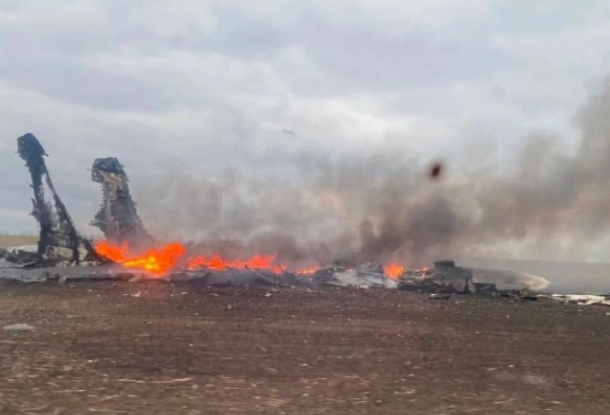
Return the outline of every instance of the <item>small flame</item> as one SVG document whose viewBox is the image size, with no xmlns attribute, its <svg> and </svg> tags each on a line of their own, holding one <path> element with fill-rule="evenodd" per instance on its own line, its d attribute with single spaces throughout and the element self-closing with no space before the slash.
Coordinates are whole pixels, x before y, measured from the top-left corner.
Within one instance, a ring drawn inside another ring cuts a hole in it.
<svg viewBox="0 0 610 415">
<path fill-rule="evenodd" d="M 296 272 L 297 275 L 312 275 L 316 273 L 320 268 L 318 267 L 310 267 L 308 268 L 304 268 L 297 271 Z"/>
<path fill-rule="evenodd" d="M 187 267 L 192 270 L 202 268 L 207 268 L 215 270 L 223 270 L 231 268 L 241 268 L 248 267 L 256 269 L 261 269 L 270 270 L 276 273 L 280 273 L 283 271 L 283 267 L 278 265 L 274 265 L 275 257 L 274 255 L 266 256 L 256 254 L 246 261 L 236 260 L 229 261 L 224 259 L 219 255 L 214 255 L 210 257 L 200 256 L 189 259 Z"/>
<path fill-rule="evenodd" d="M 404 273 L 406 269 L 403 265 L 392 263 L 384 266 L 384 274 L 389 278 L 393 279 L 397 279 L 401 277 Z"/>
</svg>

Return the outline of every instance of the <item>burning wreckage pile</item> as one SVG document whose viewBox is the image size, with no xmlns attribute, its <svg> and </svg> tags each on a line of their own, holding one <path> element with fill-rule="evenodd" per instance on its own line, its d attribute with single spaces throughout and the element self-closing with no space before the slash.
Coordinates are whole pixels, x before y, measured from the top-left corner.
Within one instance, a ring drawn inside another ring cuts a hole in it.
<svg viewBox="0 0 610 415">
<path fill-rule="evenodd" d="M 123 280 L 201 281 L 206 284 L 268 284 L 277 286 L 322 284 L 366 288 L 386 288 L 430 293 L 432 298 L 446 298 L 452 294 L 477 294 L 518 293 L 519 298 L 533 298 L 522 295 L 526 291 L 538 291 L 546 288 L 550 283 L 542 277 L 505 271 L 461 268 L 452 261 L 437 261 L 431 269 L 409 270 L 399 264 L 380 264 L 370 263 L 354 268 L 338 266 L 311 268 L 291 271 L 286 266 L 276 263 L 274 256 L 256 255 L 247 260 L 227 260 L 218 255 L 207 256 L 191 255 L 191 247 L 180 243 L 170 243 L 157 248 L 149 248 L 159 245 L 146 230 L 138 215 L 136 207 L 129 190 L 127 174 L 118 159 L 111 157 L 94 159 L 90 178 L 102 187 L 102 206 L 90 224 L 100 229 L 106 240 L 90 241 L 80 235 L 55 189 L 44 160 L 47 154 L 35 135 L 26 134 L 18 138 L 18 152 L 30 172 L 33 192 L 33 215 L 41 226 L 37 247 L 19 247 L 0 251 L 0 280 L 21 282 Z"/>
</svg>

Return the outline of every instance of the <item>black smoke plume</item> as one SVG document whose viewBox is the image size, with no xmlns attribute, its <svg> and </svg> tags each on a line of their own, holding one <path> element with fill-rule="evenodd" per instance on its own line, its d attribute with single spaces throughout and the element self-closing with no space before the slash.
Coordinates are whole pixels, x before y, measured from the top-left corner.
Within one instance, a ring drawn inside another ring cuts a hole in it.
<svg viewBox="0 0 610 415">
<path fill-rule="evenodd" d="M 487 168 L 466 173 L 451 169 L 451 159 L 442 169 L 442 176 L 430 178 L 428 161 L 415 160 L 392 148 L 371 149 L 365 154 L 340 158 L 311 154 L 302 154 L 294 158 L 295 175 L 293 179 L 260 180 L 247 177 L 234 170 L 227 171 L 217 177 L 194 177 L 187 171 L 173 172 L 155 185 L 139 189 L 137 197 L 145 220 L 155 226 L 156 234 L 171 238 L 187 239 L 199 242 L 201 249 L 231 256 L 244 256 L 255 252 L 276 254 L 281 261 L 296 262 L 314 259 L 324 263 L 359 263 L 371 260 L 397 260 L 414 265 L 424 264 L 440 257 L 472 255 L 513 255 L 508 247 L 513 245 L 526 247 L 530 255 L 543 256 L 547 259 L 574 258 L 584 255 L 591 244 L 602 243 L 608 233 L 610 221 L 610 81 L 598 93 L 592 96 L 574 118 L 580 133 L 578 148 L 573 152 L 565 149 L 559 136 L 533 134 L 515 157 L 508 176 L 499 169 Z"/>
</svg>

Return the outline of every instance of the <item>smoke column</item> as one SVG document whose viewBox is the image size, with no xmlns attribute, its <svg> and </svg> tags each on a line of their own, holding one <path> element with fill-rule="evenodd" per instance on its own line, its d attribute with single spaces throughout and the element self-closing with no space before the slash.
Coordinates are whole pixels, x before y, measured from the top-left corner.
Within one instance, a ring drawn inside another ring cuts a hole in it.
<svg viewBox="0 0 610 415">
<path fill-rule="evenodd" d="M 505 254 L 493 247 L 521 244 L 550 259 L 582 254 L 589 244 L 604 240 L 610 223 L 610 116 L 610 83 L 606 83 L 601 92 L 591 97 L 574 118 L 580 133 L 578 149 L 571 153 L 561 147 L 559 137 L 533 134 L 515 160 L 508 178 L 492 168 L 464 174 L 450 169 L 439 181 L 431 181 L 427 173 L 428 160 L 416 161 L 389 148 L 365 154 L 335 159 L 323 155 L 301 154 L 293 160 L 297 173 L 294 180 L 262 180 L 246 177 L 234 170 L 228 170 L 216 177 L 194 177 L 187 171 L 172 172 L 159 182 L 136 189 L 139 205 L 146 222 L 157 227 L 151 229 L 156 235 L 198 241 L 201 249 L 234 256 L 256 252 L 277 254 L 284 261 L 298 261 L 315 258 L 321 262 L 357 263 L 372 260 L 399 260 L 416 266 L 446 256 Z M 562 251 L 558 251 L 552 241 L 561 241 Z M 546 245 L 555 247 L 545 252 Z"/>
</svg>

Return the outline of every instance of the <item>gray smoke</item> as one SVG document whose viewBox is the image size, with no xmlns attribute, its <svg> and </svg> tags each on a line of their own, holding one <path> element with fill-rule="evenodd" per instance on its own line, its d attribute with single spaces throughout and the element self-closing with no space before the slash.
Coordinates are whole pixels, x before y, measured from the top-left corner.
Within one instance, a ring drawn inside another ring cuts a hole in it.
<svg viewBox="0 0 610 415">
<path fill-rule="evenodd" d="M 302 154 L 292 159 L 295 172 L 292 178 L 265 180 L 245 176 L 234 170 L 225 171 L 215 177 L 195 177 L 186 170 L 169 173 L 159 182 L 136 190 L 141 211 L 147 224 L 156 235 L 183 240 L 198 241 L 200 250 L 232 256 L 242 256 L 254 253 L 277 254 L 280 260 L 294 263 L 314 258 L 325 263 L 336 261 L 355 263 L 373 260 L 399 260 L 416 266 L 441 257 L 497 253 L 494 247 L 520 243 L 548 259 L 565 258 L 570 253 L 577 256 L 586 251 L 588 244 L 605 239 L 610 221 L 610 116 L 610 82 L 578 112 L 575 121 L 581 135 L 578 148 L 571 152 L 561 146 L 559 138 L 551 135 L 532 135 L 523 149 L 515 156 L 510 175 L 502 174 L 498 167 L 464 173 L 450 170 L 441 180 L 431 181 L 427 173 L 428 163 L 414 160 L 391 148 L 372 150 L 368 153 L 346 157 L 331 157 L 327 155 Z"/>
</svg>

